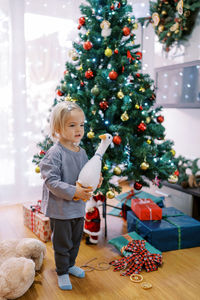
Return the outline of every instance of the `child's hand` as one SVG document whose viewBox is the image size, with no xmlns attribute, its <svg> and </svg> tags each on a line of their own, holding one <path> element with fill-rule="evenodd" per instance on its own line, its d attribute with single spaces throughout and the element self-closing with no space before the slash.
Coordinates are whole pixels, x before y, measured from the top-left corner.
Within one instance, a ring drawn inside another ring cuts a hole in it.
<svg viewBox="0 0 200 300">
<path fill-rule="evenodd" d="M 100 188 L 103 182 L 103 179 L 102 174 L 101 172 L 100 177 L 99 183 L 97 187 L 98 188 Z"/>
<path fill-rule="evenodd" d="M 89 200 L 92 195 L 93 189 L 92 191 L 92 187 L 86 187 L 88 188 L 81 187 L 79 183 L 77 181 L 76 183 L 76 191 L 74 195 L 74 200 L 80 200 L 80 199 L 84 201 L 85 201 Z"/>
</svg>

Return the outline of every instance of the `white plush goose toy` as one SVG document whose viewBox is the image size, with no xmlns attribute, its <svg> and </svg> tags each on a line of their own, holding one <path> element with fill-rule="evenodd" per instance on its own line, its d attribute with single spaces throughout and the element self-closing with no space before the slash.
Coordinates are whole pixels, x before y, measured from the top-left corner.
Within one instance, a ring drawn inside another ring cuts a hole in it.
<svg viewBox="0 0 200 300">
<path fill-rule="evenodd" d="M 113 139 L 112 135 L 111 135 L 107 133 L 102 135 L 98 137 L 102 140 L 96 151 L 93 157 L 85 164 L 80 173 L 78 178 L 78 182 L 81 186 L 86 187 L 92 187 L 94 193 L 99 183 L 101 171 L 102 163 L 102 158 L 108 147 L 111 143 Z"/>
</svg>

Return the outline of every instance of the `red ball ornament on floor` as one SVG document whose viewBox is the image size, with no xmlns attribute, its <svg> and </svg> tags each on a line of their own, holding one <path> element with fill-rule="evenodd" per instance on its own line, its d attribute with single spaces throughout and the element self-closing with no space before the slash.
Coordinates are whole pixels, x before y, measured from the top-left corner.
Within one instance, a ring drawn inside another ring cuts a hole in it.
<svg viewBox="0 0 200 300">
<path fill-rule="evenodd" d="M 106 101 L 101 101 L 99 104 L 100 108 L 105 111 L 109 106 L 108 102 Z"/>
<path fill-rule="evenodd" d="M 85 72 L 85 77 L 88 79 L 92 79 L 94 76 L 93 71 L 89 69 Z"/>
<path fill-rule="evenodd" d="M 118 135 L 117 135 L 113 137 L 113 143 L 117 145 L 120 145 L 122 141 L 120 136 Z"/>
<path fill-rule="evenodd" d="M 89 50 L 93 47 L 92 43 L 89 41 L 87 41 L 83 44 L 83 48 L 88 51 Z"/>
<path fill-rule="evenodd" d="M 109 74 L 109 78 L 112 80 L 116 80 L 118 76 L 118 73 L 116 71 L 112 70 Z"/>
<path fill-rule="evenodd" d="M 136 190 L 140 190 L 142 188 L 142 184 L 138 182 L 135 182 L 134 187 Z"/>
<path fill-rule="evenodd" d="M 64 94 L 60 91 L 62 90 L 57 90 L 57 94 L 58 96 L 62 96 Z"/>
<path fill-rule="evenodd" d="M 139 131 L 145 131 L 147 127 L 145 123 L 143 122 L 142 122 L 137 126 Z"/>
<path fill-rule="evenodd" d="M 142 53 L 138 51 L 139 52 L 136 52 L 137 59 L 140 60 L 142 59 Z"/>
<path fill-rule="evenodd" d="M 128 36 L 129 35 L 131 31 L 129 27 L 125 27 L 122 29 L 124 36 Z"/>
<path fill-rule="evenodd" d="M 160 116 L 157 117 L 157 121 L 160 123 L 162 123 L 164 121 L 164 117 L 160 115 Z"/>
</svg>

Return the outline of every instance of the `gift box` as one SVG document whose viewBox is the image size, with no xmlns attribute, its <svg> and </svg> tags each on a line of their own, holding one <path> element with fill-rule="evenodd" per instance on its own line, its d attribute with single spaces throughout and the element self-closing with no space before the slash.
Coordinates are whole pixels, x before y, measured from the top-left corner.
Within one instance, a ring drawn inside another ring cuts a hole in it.
<svg viewBox="0 0 200 300">
<path fill-rule="evenodd" d="M 162 209 L 155 203 L 150 199 L 147 199 L 135 198 L 131 200 L 131 208 L 132 210 L 140 220 L 161 220 L 162 218 Z"/>
<path fill-rule="evenodd" d="M 124 250 L 125 248 L 128 244 L 130 242 L 133 240 L 144 240 L 139 234 L 134 231 L 133 231 L 120 236 L 114 238 L 108 241 L 108 243 L 114 246 L 123 256 L 127 256 L 130 255 L 130 252 Z M 161 254 L 161 252 L 146 241 L 145 246 L 145 247 L 150 253 L 155 254 Z"/>
<path fill-rule="evenodd" d="M 160 207 L 164 207 L 164 197 L 158 197 L 146 192 L 140 191 L 135 191 L 132 189 L 128 191 L 128 192 L 120 194 L 121 195 L 116 196 L 116 199 L 122 203 L 121 208 L 122 206 L 122 215 L 125 220 L 127 219 L 127 211 L 130 210 L 131 210 L 131 200 L 134 199 L 139 198 L 146 199 L 144 198 L 150 199 Z"/>
<path fill-rule="evenodd" d="M 177 209 L 172 207 L 162 208 L 162 220 L 154 221 L 145 221 L 139 220 L 135 214 L 131 211 L 127 211 L 127 226 L 128 232 L 136 231 L 140 235 L 151 244 L 155 247 L 161 251 L 166 251 L 175 250 L 200 246 L 200 222 L 186 215 Z"/>
<path fill-rule="evenodd" d="M 27 203 L 23 205 L 23 215 L 24 225 L 25 225 L 43 241 L 46 242 L 50 240 L 51 240 L 51 236 L 50 221 L 48 217 L 44 216 L 39 210 L 40 210 L 38 204 L 34 205 L 33 203 Z"/>
<path fill-rule="evenodd" d="M 123 273 L 119 274 L 122 276 L 129 276 L 133 274 L 137 274 L 141 272 L 143 267 L 147 272 L 158 270 L 158 266 L 162 264 L 162 255 L 160 251 L 156 249 L 147 242 L 139 235 L 135 232 L 131 232 L 122 236 L 120 236 L 109 241 L 108 242 L 116 247 L 121 253 L 124 257 L 117 260 L 115 259 L 109 263 L 114 266 L 114 271 L 119 271 L 123 270 Z"/>
</svg>

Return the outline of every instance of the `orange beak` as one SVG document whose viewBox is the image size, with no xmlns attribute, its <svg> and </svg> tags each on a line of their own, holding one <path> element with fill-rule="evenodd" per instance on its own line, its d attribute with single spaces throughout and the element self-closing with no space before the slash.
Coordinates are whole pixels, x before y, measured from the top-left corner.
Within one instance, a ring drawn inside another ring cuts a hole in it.
<svg viewBox="0 0 200 300">
<path fill-rule="evenodd" d="M 99 138 L 105 140 L 106 139 L 106 135 L 104 134 L 102 135 L 100 135 Z"/>
</svg>

